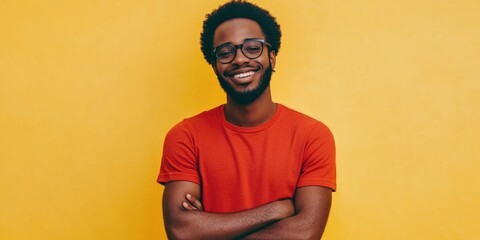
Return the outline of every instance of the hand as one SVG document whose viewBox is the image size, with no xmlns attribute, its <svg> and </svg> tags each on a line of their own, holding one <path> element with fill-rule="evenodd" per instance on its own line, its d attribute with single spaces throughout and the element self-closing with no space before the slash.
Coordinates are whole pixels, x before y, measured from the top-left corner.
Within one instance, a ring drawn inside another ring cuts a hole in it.
<svg viewBox="0 0 480 240">
<path fill-rule="evenodd" d="M 182 205 L 185 210 L 192 211 L 198 210 L 199 211 L 203 211 L 203 207 L 201 202 L 195 197 L 190 194 L 186 194 L 186 197 L 185 197 L 187 201 L 183 201 Z"/>
</svg>

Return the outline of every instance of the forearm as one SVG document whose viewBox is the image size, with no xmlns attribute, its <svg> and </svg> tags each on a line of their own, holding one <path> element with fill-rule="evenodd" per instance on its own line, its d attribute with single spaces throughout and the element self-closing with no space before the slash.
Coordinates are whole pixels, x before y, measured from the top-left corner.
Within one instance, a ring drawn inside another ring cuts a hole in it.
<svg viewBox="0 0 480 240">
<path fill-rule="evenodd" d="M 314 239 L 318 240 L 322 235 L 318 236 L 317 231 L 313 230 L 311 225 L 302 221 L 302 216 L 295 216 L 291 217 L 281 220 L 256 231 L 248 235 L 244 239 L 306 239 Z"/>
<path fill-rule="evenodd" d="M 165 224 L 169 239 L 227 239 L 236 238 L 247 235 L 268 225 L 274 222 L 289 216 L 293 215 L 293 207 L 288 207 L 292 204 L 287 200 L 283 200 L 264 205 L 256 208 L 235 213 L 229 213 L 225 214 L 219 213 L 211 213 L 200 211 L 190 211 L 183 209 L 176 209 L 177 214 L 167 214 L 171 217 L 167 217 Z"/>
<path fill-rule="evenodd" d="M 326 225 L 331 205 L 331 190 L 327 188 L 311 186 L 307 187 L 298 188 L 296 194 L 295 198 L 296 215 L 291 217 L 286 218 L 260 229 L 253 233 L 245 237 L 245 239 L 320 239 L 322 235 Z"/>
</svg>

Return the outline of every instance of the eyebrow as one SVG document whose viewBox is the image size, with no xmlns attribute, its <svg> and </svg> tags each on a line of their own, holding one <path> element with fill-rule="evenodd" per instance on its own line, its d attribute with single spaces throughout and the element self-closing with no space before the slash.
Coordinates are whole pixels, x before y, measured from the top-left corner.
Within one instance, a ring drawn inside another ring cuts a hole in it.
<svg viewBox="0 0 480 240">
<path fill-rule="evenodd" d="M 246 38 L 242 40 L 244 41 L 243 42 L 242 45 L 245 41 L 254 40 L 262 40 L 265 38 Z M 214 49 L 220 46 L 228 44 L 235 45 L 231 42 L 226 42 L 221 44 L 220 44 L 215 47 L 213 47 Z"/>
</svg>

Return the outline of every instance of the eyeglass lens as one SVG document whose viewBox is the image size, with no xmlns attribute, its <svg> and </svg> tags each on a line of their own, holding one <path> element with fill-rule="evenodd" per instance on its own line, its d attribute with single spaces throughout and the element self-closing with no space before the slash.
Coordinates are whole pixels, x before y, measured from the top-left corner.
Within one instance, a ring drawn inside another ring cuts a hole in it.
<svg viewBox="0 0 480 240">
<path fill-rule="evenodd" d="M 260 41 L 251 40 L 249 41 L 245 41 L 242 45 L 238 45 L 239 48 L 240 46 L 242 52 L 247 58 L 252 59 L 258 58 L 262 53 L 263 49 L 263 43 Z M 227 45 L 220 46 L 216 51 L 216 56 L 218 60 L 222 63 L 230 63 L 236 56 L 237 51 L 236 50 L 236 46 L 229 44 L 225 44 Z"/>
</svg>

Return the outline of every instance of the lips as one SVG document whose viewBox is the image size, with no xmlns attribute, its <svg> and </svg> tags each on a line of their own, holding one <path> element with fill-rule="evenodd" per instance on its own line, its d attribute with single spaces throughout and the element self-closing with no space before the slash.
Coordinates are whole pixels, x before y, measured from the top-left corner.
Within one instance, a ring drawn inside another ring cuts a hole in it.
<svg viewBox="0 0 480 240">
<path fill-rule="evenodd" d="M 255 75 L 259 70 L 260 69 L 248 68 L 241 68 L 243 69 L 239 69 L 232 71 L 226 75 L 230 79 L 236 84 L 240 85 L 244 85 L 247 84 L 252 81 Z"/>
</svg>

